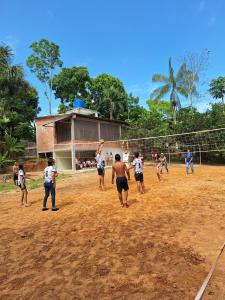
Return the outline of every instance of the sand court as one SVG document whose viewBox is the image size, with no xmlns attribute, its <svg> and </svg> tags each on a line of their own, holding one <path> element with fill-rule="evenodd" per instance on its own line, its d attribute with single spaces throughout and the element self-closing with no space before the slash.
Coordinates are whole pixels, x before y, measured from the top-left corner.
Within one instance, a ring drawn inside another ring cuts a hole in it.
<svg viewBox="0 0 225 300">
<path fill-rule="evenodd" d="M 44 189 L 31 190 L 28 195 L 31 207 L 20 207 L 19 192 L 1 193 L 0 228 L 0 299 L 136 299 L 193 299 L 209 270 L 225 237 L 225 174 L 224 167 L 204 166 L 197 166 L 194 175 L 185 176 L 185 165 L 175 165 L 170 168 L 169 175 L 164 172 L 162 182 L 158 183 L 154 167 L 148 166 L 144 167 L 144 179 L 147 193 L 138 196 L 134 179 L 130 180 L 129 201 L 130 208 L 121 208 L 117 197 L 116 186 L 111 184 L 111 170 L 106 170 L 106 192 L 100 192 L 98 188 L 96 172 L 76 174 L 57 183 L 56 205 L 61 209 L 57 212 L 41 211 Z M 203 299 L 219 299 L 225 297 L 224 276 L 225 259 L 223 255 Z M 49 197 L 48 208 L 52 204 Z"/>
</svg>

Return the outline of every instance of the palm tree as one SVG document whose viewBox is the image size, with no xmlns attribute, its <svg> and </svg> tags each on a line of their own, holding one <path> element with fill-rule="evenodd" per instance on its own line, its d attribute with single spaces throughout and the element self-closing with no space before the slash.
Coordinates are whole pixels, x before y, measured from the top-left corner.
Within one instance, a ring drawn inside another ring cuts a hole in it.
<svg viewBox="0 0 225 300">
<path fill-rule="evenodd" d="M 174 70 L 172 66 L 171 58 L 169 58 L 169 75 L 168 77 L 160 74 L 154 74 L 152 78 L 153 83 L 154 82 L 159 82 L 164 84 L 160 87 L 155 89 L 151 94 L 151 98 L 154 100 L 161 100 L 166 94 L 170 93 L 170 101 L 172 109 L 174 124 L 176 124 L 176 110 L 181 107 L 180 100 L 178 94 L 179 94 L 186 97 L 188 96 L 187 89 L 187 88 L 185 84 L 186 68 L 186 64 L 182 64 L 176 76 L 174 74 Z"/>
</svg>

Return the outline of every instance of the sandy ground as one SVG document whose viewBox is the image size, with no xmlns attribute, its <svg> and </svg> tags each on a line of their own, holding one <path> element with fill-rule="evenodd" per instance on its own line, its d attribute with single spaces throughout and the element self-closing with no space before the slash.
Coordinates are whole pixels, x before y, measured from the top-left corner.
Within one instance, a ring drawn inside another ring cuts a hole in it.
<svg viewBox="0 0 225 300">
<path fill-rule="evenodd" d="M 29 198 L 31 206 L 27 208 L 19 206 L 19 192 L 0 194 L 0 299 L 127 299 L 131 300 L 158 299 L 193 299 L 207 274 L 225 238 L 225 167 L 196 167 L 196 174 L 185 177 L 183 166 L 173 166 L 170 170 L 170 174 L 164 174 L 162 183 L 157 182 L 154 167 L 146 167 L 144 171 L 146 194 L 139 196 L 136 191 L 136 187 L 133 177 L 130 183 L 129 208 L 121 208 L 117 199 L 116 189 L 110 182 L 110 171 L 107 169 L 106 180 L 107 191 L 99 192 L 96 182 L 96 172 L 85 173 L 76 175 L 59 183 L 57 187 L 57 203 L 60 208 L 59 212 L 41 212 L 43 189 L 30 191 Z M 225 299 L 225 254 L 224 252 L 203 299 Z"/>
</svg>

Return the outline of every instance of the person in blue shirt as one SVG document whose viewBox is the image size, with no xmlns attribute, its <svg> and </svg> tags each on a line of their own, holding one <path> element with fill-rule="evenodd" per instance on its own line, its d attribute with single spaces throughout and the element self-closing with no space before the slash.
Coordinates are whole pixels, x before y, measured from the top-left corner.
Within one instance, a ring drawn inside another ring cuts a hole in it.
<svg viewBox="0 0 225 300">
<path fill-rule="evenodd" d="M 186 154 L 185 157 L 186 171 L 186 175 L 188 175 L 189 168 L 191 168 L 192 173 L 194 173 L 193 158 L 193 156 L 192 151 L 191 153 L 189 149 L 188 149 Z"/>
</svg>

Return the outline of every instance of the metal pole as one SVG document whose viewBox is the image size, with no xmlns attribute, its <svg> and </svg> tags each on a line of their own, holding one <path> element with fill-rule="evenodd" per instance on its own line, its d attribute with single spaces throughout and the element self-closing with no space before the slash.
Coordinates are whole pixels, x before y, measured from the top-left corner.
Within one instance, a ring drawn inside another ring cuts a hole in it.
<svg viewBox="0 0 225 300">
<path fill-rule="evenodd" d="M 75 121 L 73 117 L 71 119 L 71 149 L 72 165 L 72 170 L 76 170 L 76 161 L 75 144 L 74 146 L 75 140 Z"/>
<path fill-rule="evenodd" d="M 202 164 L 201 151 L 200 144 L 199 147 L 199 154 L 200 162 L 200 166 Z"/>
<path fill-rule="evenodd" d="M 170 152 L 170 147 L 168 145 L 169 158 L 169 167 L 171 163 Z"/>
</svg>

